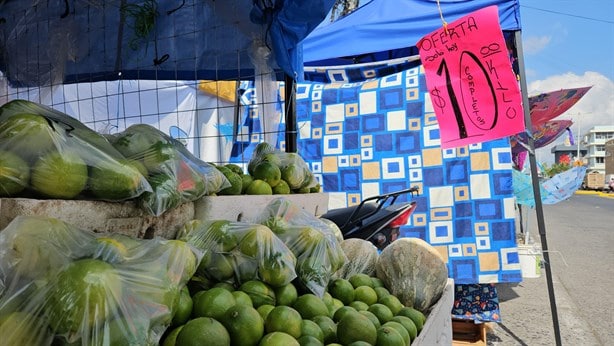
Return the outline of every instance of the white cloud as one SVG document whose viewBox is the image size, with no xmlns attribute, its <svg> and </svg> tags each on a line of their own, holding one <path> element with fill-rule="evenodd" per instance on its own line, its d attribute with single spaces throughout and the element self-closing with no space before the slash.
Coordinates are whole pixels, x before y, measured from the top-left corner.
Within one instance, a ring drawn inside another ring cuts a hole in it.
<svg viewBox="0 0 614 346">
<path fill-rule="evenodd" d="M 572 130 L 575 137 L 583 134 L 593 126 L 602 125 L 610 125 L 614 126 L 614 82 L 606 77 L 598 73 L 589 71 L 580 76 L 573 73 L 567 73 L 560 75 L 551 76 L 546 79 L 532 82 L 528 86 L 528 95 L 533 96 L 540 93 L 549 92 L 561 89 L 592 86 L 592 87 L 583 98 L 565 113 L 555 119 L 571 119 L 574 123 Z M 536 150 L 536 156 L 539 161 L 548 162 L 553 162 L 553 154 L 550 153 L 551 145 Z M 563 135 L 552 145 L 554 145 L 562 143 L 567 136 Z"/>
<path fill-rule="evenodd" d="M 534 54 L 539 52 L 545 48 L 551 41 L 552 37 L 550 36 L 531 36 L 523 39 L 523 49 L 525 54 Z"/>
</svg>

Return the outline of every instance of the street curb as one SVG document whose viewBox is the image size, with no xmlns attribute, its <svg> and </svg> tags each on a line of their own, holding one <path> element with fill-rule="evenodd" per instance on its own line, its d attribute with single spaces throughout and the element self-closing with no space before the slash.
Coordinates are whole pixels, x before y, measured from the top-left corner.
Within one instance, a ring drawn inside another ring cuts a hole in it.
<svg viewBox="0 0 614 346">
<path fill-rule="evenodd" d="M 577 190 L 575 193 L 575 194 L 580 195 L 595 195 L 601 197 L 610 198 L 614 198 L 614 193 L 610 193 L 598 191 L 591 191 L 581 190 Z"/>
</svg>

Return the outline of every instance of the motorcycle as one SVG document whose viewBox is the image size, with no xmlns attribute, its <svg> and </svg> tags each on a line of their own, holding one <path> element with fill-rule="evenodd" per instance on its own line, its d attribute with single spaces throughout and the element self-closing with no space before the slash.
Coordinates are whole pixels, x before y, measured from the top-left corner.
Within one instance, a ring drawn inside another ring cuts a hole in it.
<svg viewBox="0 0 614 346">
<path fill-rule="evenodd" d="M 400 233 L 399 228 L 407 223 L 410 216 L 416 208 L 416 202 L 412 201 L 400 203 L 395 203 L 400 195 L 411 194 L 412 197 L 420 192 L 416 185 L 411 188 L 367 198 L 363 200 L 357 205 L 344 208 L 333 209 L 320 216 L 333 222 L 339 227 L 343 235 L 344 239 L 351 238 L 358 238 L 371 241 L 380 251 L 393 241 L 397 239 Z"/>
</svg>

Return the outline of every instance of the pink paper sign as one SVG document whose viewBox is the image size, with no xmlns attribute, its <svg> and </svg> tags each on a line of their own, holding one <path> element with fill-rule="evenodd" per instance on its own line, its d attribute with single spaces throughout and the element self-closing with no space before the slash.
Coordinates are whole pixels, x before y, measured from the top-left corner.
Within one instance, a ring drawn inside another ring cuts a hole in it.
<svg viewBox="0 0 614 346">
<path fill-rule="evenodd" d="M 499 23 L 497 6 L 490 6 L 467 15 L 423 37 L 418 43 L 421 59 L 425 70 L 427 85 L 434 111 L 439 123 L 442 148 L 449 148 L 492 140 L 516 134 L 525 130 L 520 90 L 512 68 L 505 41 Z"/>
</svg>

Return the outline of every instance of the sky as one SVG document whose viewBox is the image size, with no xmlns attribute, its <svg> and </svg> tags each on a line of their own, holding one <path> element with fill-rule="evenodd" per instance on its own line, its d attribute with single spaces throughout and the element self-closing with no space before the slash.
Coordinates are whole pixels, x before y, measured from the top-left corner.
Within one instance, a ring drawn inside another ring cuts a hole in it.
<svg viewBox="0 0 614 346">
<path fill-rule="evenodd" d="M 591 90 L 573 107 L 555 119 L 570 119 L 574 121 L 572 129 L 576 138 L 585 133 L 593 126 L 602 125 L 614 126 L 614 0 L 519 0 L 521 9 L 522 39 L 529 96 L 565 88 L 592 86 Z M 554 158 L 549 146 L 536 150 L 536 157 L 539 162 L 553 163 Z M 567 135 L 563 135 L 553 144 L 562 144 Z"/>
</svg>

